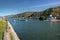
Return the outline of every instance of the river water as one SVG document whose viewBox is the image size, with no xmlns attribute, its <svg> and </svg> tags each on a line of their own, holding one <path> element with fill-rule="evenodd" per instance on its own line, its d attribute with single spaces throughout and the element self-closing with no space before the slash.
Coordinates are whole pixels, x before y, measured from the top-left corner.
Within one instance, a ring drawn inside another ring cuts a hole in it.
<svg viewBox="0 0 60 40">
<path fill-rule="evenodd" d="M 11 23 L 14 29 L 21 40 L 60 40 L 60 21 L 53 22 L 49 21 L 42 21 L 35 19 L 30 19 L 27 21 L 21 21 L 13 19 L 11 19 L 7 20 Z M 14 22 L 14 20 L 15 20 L 15 21 Z"/>
</svg>

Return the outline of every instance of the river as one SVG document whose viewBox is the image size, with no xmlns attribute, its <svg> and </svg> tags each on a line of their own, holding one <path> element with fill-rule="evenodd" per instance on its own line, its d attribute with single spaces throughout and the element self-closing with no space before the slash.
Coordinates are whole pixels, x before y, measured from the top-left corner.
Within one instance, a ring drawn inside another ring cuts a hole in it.
<svg viewBox="0 0 60 40">
<path fill-rule="evenodd" d="M 17 34 L 21 40 L 60 40 L 60 21 L 53 22 L 49 21 L 42 21 L 35 19 L 30 19 L 27 21 L 21 21 L 13 19 L 8 19 L 8 20 L 12 25 Z M 14 22 L 14 20 L 15 20 L 15 21 Z"/>
</svg>

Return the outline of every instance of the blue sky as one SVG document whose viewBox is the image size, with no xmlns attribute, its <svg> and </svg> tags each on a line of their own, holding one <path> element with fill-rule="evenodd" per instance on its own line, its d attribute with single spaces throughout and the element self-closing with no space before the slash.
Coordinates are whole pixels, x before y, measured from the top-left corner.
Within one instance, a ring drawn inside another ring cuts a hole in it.
<svg viewBox="0 0 60 40">
<path fill-rule="evenodd" d="M 52 7 L 60 6 L 60 0 L 0 0 L 0 16 L 11 15 L 24 12 L 28 12 L 41 11 L 46 9 Z"/>
</svg>

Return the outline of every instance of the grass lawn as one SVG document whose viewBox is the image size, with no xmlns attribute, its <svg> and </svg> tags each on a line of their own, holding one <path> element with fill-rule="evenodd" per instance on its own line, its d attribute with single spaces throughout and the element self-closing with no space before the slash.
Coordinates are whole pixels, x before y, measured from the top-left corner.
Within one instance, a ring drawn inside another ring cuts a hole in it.
<svg viewBox="0 0 60 40">
<path fill-rule="evenodd" d="M 10 35 L 10 39 L 13 40 L 13 37 L 11 32 Z"/>
<path fill-rule="evenodd" d="M 3 35 L 3 33 L 6 29 L 6 23 L 3 19 L 1 22 L 0 20 L 0 40 L 2 39 Z"/>
</svg>

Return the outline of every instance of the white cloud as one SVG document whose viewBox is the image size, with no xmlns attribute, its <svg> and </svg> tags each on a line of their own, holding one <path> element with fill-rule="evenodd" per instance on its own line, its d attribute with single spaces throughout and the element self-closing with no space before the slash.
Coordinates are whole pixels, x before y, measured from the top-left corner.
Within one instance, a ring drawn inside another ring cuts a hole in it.
<svg viewBox="0 0 60 40">
<path fill-rule="evenodd" d="M 31 8 L 40 7 L 51 6 L 55 5 L 60 4 L 60 0 L 59 2 L 55 2 L 46 4 L 39 5 L 29 7 Z"/>
</svg>

